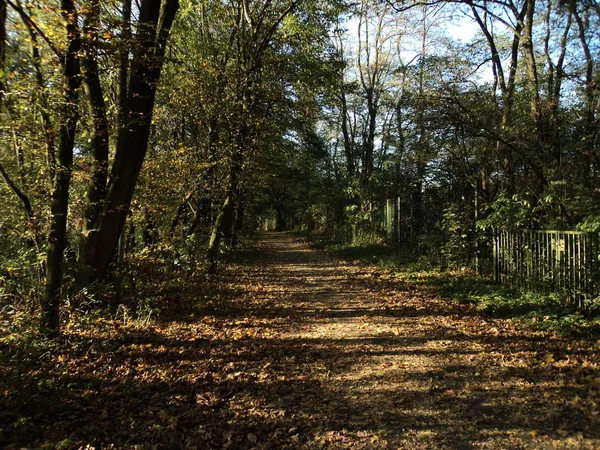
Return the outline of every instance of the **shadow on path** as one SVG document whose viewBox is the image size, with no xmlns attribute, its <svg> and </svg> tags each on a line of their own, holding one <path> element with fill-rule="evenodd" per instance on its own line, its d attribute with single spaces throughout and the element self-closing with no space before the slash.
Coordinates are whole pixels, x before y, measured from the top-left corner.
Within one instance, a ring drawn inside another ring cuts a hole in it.
<svg viewBox="0 0 600 450">
<path fill-rule="evenodd" d="M 0 391 L 4 409 L 0 412 L 0 445 L 9 448 L 69 440 L 75 449 L 86 445 L 97 448 L 298 449 L 361 449 L 366 448 L 443 449 L 600 448 L 598 355 L 591 347 L 515 327 L 507 321 L 479 317 L 466 307 L 456 305 L 370 269 L 340 261 L 285 234 L 265 234 L 260 242 L 261 258 L 251 264 L 233 266 L 209 283 L 214 299 L 180 311 L 180 317 L 141 329 L 125 329 L 96 337 L 72 332 L 65 355 L 44 355 L 56 362 L 53 369 L 36 370 L 33 358 L 29 372 L 3 369 Z M 10 354 L 21 351 L 4 342 L 2 350 Z"/>
</svg>

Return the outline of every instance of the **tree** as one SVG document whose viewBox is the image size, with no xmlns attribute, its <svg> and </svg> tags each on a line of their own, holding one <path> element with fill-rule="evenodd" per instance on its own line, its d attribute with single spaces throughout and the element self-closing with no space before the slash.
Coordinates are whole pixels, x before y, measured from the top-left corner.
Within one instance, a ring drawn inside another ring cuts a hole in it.
<svg viewBox="0 0 600 450">
<path fill-rule="evenodd" d="M 167 41 L 179 4 L 177 0 L 167 0 L 164 4 L 159 0 L 142 0 L 136 26 L 136 32 L 131 41 L 132 50 L 126 99 L 123 103 L 124 110 L 121 115 L 127 122 L 118 125 L 120 131 L 109 181 L 102 205 L 102 211 L 97 217 L 93 228 L 89 230 L 84 243 L 85 249 L 83 260 L 96 270 L 98 277 L 105 276 L 115 253 L 119 237 L 124 227 L 139 174 L 147 151 L 157 86 L 163 66 Z M 104 163 L 98 160 L 98 168 Z"/>
<path fill-rule="evenodd" d="M 59 309 L 62 283 L 63 279 L 62 264 L 65 248 L 67 244 L 67 220 L 69 205 L 69 193 L 77 124 L 79 117 L 78 90 L 81 83 L 79 53 L 81 49 L 81 38 L 77 23 L 78 18 L 74 3 L 70 0 L 61 0 L 61 12 L 65 20 L 66 42 L 65 54 L 61 56 L 65 82 L 64 106 L 61 112 L 58 129 L 59 139 L 56 162 L 56 169 L 54 174 L 50 212 L 46 274 L 46 291 L 42 302 L 41 329 L 50 334 L 58 333 L 59 328 Z"/>
<path fill-rule="evenodd" d="M 70 0 L 40 5 L 34 2 L 23 5 L 17 0 L 8 3 L 24 25 L 12 33 L 19 47 L 25 38 L 31 45 L 30 59 L 32 71 L 28 72 L 17 65 L 7 68 L 5 64 L 6 10 L 4 1 L 0 6 L 3 68 L 2 100 L 8 89 L 4 76 L 14 85 L 21 80 L 35 95 L 33 120 L 37 120 L 37 110 L 41 116 L 42 132 L 26 130 L 32 136 L 41 135 L 46 148 L 46 168 L 40 168 L 40 173 L 49 173 L 51 199 L 49 209 L 48 234 L 43 242 L 34 232 L 34 245 L 47 247 L 45 293 L 43 297 L 41 327 L 48 333 L 58 332 L 60 298 L 63 281 L 63 257 L 69 240 L 68 215 L 72 204 L 70 197 L 75 148 L 79 159 L 87 150 L 82 135 L 89 131 L 92 162 L 85 214 L 81 255 L 82 260 L 95 268 L 98 276 L 105 276 L 121 232 L 142 162 L 146 152 L 156 89 L 162 67 L 167 38 L 178 7 L 177 1 L 144 0 L 139 5 L 134 36 L 128 38 L 129 23 L 122 26 L 122 45 L 131 44 L 131 54 L 111 51 L 112 33 L 100 31 L 107 28 L 113 16 L 110 7 L 102 9 L 100 1 L 92 0 L 78 4 Z M 102 80 L 102 73 L 111 73 L 113 67 L 101 67 L 101 61 L 114 62 L 114 56 L 132 67 L 121 67 L 121 86 L 128 80 L 128 93 L 121 91 L 120 112 L 116 128 L 118 136 L 110 180 L 108 184 L 110 126 L 106 103 L 106 80 Z M 19 125 L 13 131 L 21 182 L 28 183 L 28 177 L 24 166 L 25 152 L 19 143 L 18 129 L 23 128 L 29 108 L 17 118 L 16 109 L 20 100 L 15 94 L 9 106 L 13 120 Z M 1 166 L 3 177 L 24 206 L 29 223 L 35 220 L 34 203 L 9 172 Z M 89 107 L 86 111 L 80 101 L 82 81 L 84 86 Z M 129 4 L 126 0 L 123 5 L 123 20 L 129 22 L 131 14 Z M 52 72 L 45 67 L 47 60 L 59 67 L 59 71 Z M 56 115 L 51 113 L 54 102 L 59 106 Z M 43 195 L 34 200 L 43 203 Z"/>
</svg>

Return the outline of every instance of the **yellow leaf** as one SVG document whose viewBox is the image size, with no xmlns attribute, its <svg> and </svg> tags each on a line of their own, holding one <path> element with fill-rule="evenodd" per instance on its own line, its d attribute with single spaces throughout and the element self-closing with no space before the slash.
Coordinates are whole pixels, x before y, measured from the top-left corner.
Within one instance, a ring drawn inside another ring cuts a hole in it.
<svg viewBox="0 0 600 450">
<path fill-rule="evenodd" d="M 555 361 L 553 354 L 549 353 L 548 352 L 545 356 L 544 354 L 543 361 L 546 363 L 551 363 Z"/>
<path fill-rule="evenodd" d="M 59 355 L 57 358 L 58 362 L 62 362 L 65 361 L 65 356 L 63 355 Z"/>
</svg>

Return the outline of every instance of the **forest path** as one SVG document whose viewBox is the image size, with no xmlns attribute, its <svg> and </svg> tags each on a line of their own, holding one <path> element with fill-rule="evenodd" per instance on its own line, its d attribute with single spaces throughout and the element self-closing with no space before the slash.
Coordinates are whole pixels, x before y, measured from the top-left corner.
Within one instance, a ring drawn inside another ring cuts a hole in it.
<svg viewBox="0 0 600 450">
<path fill-rule="evenodd" d="M 506 320 L 483 317 L 474 310 L 440 298 L 422 288 L 368 266 L 342 260 L 312 248 L 288 234 L 267 233 L 251 250 L 243 252 L 219 274 L 206 278 L 202 273 L 170 272 L 167 266 L 154 262 L 137 270 L 149 278 L 141 286 L 153 286 L 147 291 L 140 290 L 112 316 L 83 311 L 77 316 L 65 317 L 63 336 L 57 340 L 36 342 L 8 334 L 0 344 L 0 449 L 28 448 L 161 450 L 182 449 L 276 450 L 281 449 L 600 449 L 600 380 L 598 344 L 532 331 Z"/>
<path fill-rule="evenodd" d="M 233 433 L 243 440 L 231 443 L 231 448 L 243 448 L 244 436 L 261 448 L 432 448 L 457 449 L 488 448 L 600 448 L 600 432 L 595 394 L 599 385 L 581 384 L 577 377 L 590 376 L 581 366 L 594 366 L 588 355 L 569 347 L 570 343 L 546 334 L 518 328 L 506 320 L 481 318 L 468 308 L 446 301 L 373 268 L 343 261 L 311 247 L 287 234 L 264 234 L 259 244 L 261 257 L 239 281 L 238 289 L 246 291 L 247 310 L 244 316 L 261 321 L 264 334 L 248 345 L 244 360 L 237 368 L 237 373 L 254 374 L 241 395 L 236 394 L 237 425 L 245 424 L 248 433 Z"/>
</svg>

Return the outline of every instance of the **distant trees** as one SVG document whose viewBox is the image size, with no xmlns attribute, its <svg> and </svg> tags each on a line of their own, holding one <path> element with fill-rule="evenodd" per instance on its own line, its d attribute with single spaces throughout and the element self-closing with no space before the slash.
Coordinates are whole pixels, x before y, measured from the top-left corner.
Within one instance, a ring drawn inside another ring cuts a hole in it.
<svg viewBox="0 0 600 450">
<path fill-rule="evenodd" d="M 397 198 L 395 220 L 401 220 L 401 243 L 414 251 L 442 255 L 439 249 L 450 242 L 449 231 L 459 229 L 469 242 L 475 242 L 476 222 L 485 228 L 487 215 L 499 209 L 493 205 L 509 200 L 527 211 L 530 226 L 597 228 L 598 183 L 598 74 L 595 36 L 600 18 L 594 3 L 549 0 L 471 1 L 439 1 L 431 2 L 384 2 L 384 7 L 358 3 L 349 22 L 331 37 L 346 68 L 336 88 L 337 102 L 332 103 L 334 121 L 329 121 L 326 135 L 333 139 L 331 159 L 340 191 L 335 197 L 346 213 L 336 219 L 349 226 L 361 220 L 366 230 L 377 230 L 386 196 Z M 459 18 L 476 32 L 470 42 L 450 38 L 447 31 Z M 366 186 L 364 174 L 370 170 L 370 148 L 376 148 L 368 189 L 361 188 L 360 195 L 353 186 Z M 508 215 L 504 226 L 515 226 Z M 455 239 L 450 246 L 459 247 Z"/>
<path fill-rule="evenodd" d="M 276 191 L 261 193 L 260 189 L 275 187 L 270 180 L 283 175 L 265 173 L 265 166 L 274 169 L 273 163 L 292 148 L 302 153 L 302 134 L 307 122 L 314 124 L 318 115 L 316 97 L 328 80 L 327 43 L 327 28 L 340 6 L 309 1 L 245 2 L 211 2 L 195 1 L 183 14 L 176 33 L 176 60 L 168 69 L 174 84 L 167 83 L 164 90 L 169 96 L 160 107 L 163 120 L 156 123 L 165 136 L 172 132 L 173 123 L 170 118 L 178 117 L 177 135 L 205 166 L 191 181 L 188 189 L 180 193 L 180 205 L 175 212 L 174 229 L 182 227 L 184 235 L 197 236 L 201 241 L 207 237 L 208 271 L 215 271 L 222 246 L 234 246 L 246 222 L 253 220 L 253 211 L 263 208 L 265 202 L 277 205 Z M 194 217 L 200 210 L 204 216 L 202 223 Z"/>
</svg>

